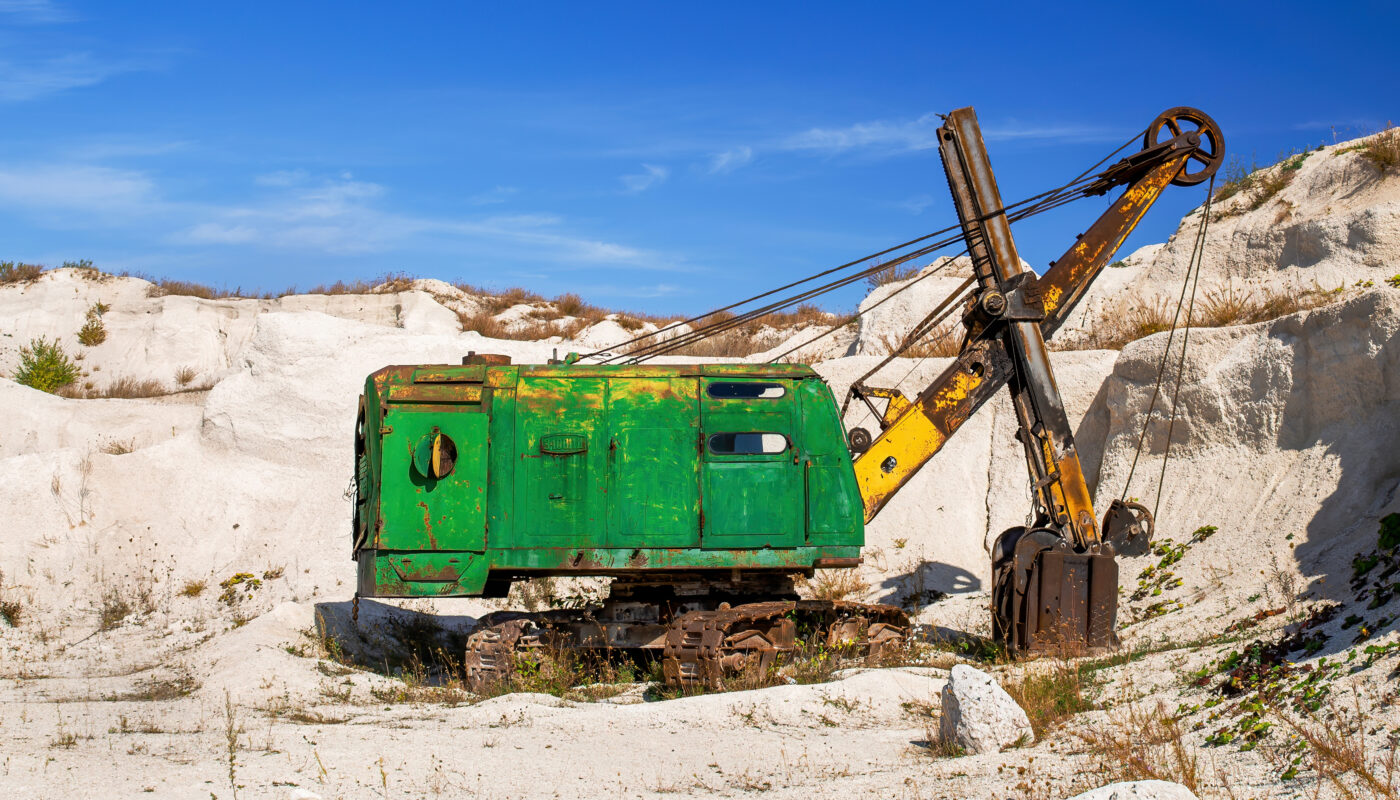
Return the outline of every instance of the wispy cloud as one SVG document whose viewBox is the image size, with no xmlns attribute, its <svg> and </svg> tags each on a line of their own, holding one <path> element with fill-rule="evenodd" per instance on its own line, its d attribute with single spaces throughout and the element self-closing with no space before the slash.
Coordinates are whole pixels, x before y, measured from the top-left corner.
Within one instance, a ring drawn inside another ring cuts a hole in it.
<svg viewBox="0 0 1400 800">
<path fill-rule="evenodd" d="M 838 153 L 858 149 L 871 149 L 893 151 L 922 150 L 937 146 L 936 130 L 940 122 L 936 114 L 928 113 L 913 120 L 901 121 L 876 120 L 835 128 L 813 128 L 790 136 L 780 142 L 780 146 L 785 150 L 827 153 Z"/>
<path fill-rule="evenodd" d="M 498 185 L 487 191 L 478 193 L 467 198 L 466 203 L 477 206 L 494 205 L 504 203 L 520 192 L 517 187 Z"/>
<path fill-rule="evenodd" d="M 641 193 L 665 181 L 669 176 L 669 169 L 663 166 L 642 163 L 643 172 L 634 174 L 622 175 L 619 179 L 623 184 L 625 192 L 631 194 Z"/>
<path fill-rule="evenodd" d="M 147 68 L 142 64 L 104 61 L 84 51 L 49 58 L 21 61 L 0 61 L 0 101 L 7 102 L 25 101 L 62 91 L 96 85 L 116 75 Z"/>
<path fill-rule="evenodd" d="M 910 197 L 896 204 L 900 208 L 906 211 L 912 215 L 919 215 L 934 202 L 932 196 L 928 194 L 918 194 Z"/>
<path fill-rule="evenodd" d="M 0 167 L 0 203 L 31 208 L 69 210 L 103 214 L 127 214 L 150 207 L 158 201 L 153 181 L 142 172 L 87 165 L 41 165 L 18 167 Z"/>
<path fill-rule="evenodd" d="M 0 13 L 7 22 L 26 24 L 52 24 L 72 21 L 75 17 L 71 12 L 47 0 L 0 0 Z"/>
<path fill-rule="evenodd" d="M 709 174 L 725 174 L 733 171 L 749 163 L 753 157 L 753 149 L 748 146 L 738 146 L 716 154 L 712 158 L 708 170 Z"/>
<path fill-rule="evenodd" d="M 877 154 L 894 154 L 932 149 L 937 146 L 937 130 L 942 121 L 938 114 L 930 112 L 909 120 L 877 120 L 830 128 L 817 127 L 783 138 L 777 145 L 783 150 L 829 155 L 859 151 Z M 984 139 L 991 141 L 1022 140 L 1104 141 L 1118 138 L 1116 133 L 1100 127 L 1045 124 L 1029 124 L 1012 121 L 985 125 L 982 129 Z"/>
</svg>

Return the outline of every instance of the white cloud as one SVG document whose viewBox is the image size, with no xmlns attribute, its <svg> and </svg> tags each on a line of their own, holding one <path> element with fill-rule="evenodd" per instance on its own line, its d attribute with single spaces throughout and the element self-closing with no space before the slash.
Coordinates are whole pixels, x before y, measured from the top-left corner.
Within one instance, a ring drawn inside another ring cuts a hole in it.
<svg viewBox="0 0 1400 800">
<path fill-rule="evenodd" d="M 900 121 L 876 120 L 835 128 L 813 128 L 781 140 L 778 147 L 785 150 L 833 155 L 857 150 L 888 154 L 927 150 L 937 147 L 937 130 L 942 123 L 940 115 L 930 112 L 913 119 Z M 1035 124 L 1011 122 L 982 126 L 983 138 L 988 141 L 1023 140 L 1089 141 L 1106 141 L 1119 139 L 1122 135 L 1100 127 Z"/>
<path fill-rule="evenodd" d="M 745 165 L 753 159 L 753 149 L 748 146 L 739 146 L 713 155 L 708 171 L 711 174 L 725 174 Z"/>
<path fill-rule="evenodd" d="M 663 166 L 642 163 L 643 173 L 624 175 L 619 178 L 624 186 L 624 191 L 633 194 L 643 192 L 665 181 L 669 175 L 669 169 Z"/>
<path fill-rule="evenodd" d="M 49 58 L 17 61 L 0 60 L 0 101 L 20 102 L 67 90 L 95 85 L 119 74 L 149 68 L 140 64 L 101 61 L 88 53 L 79 52 Z"/>
<path fill-rule="evenodd" d="M 813 128 L 785 139 L 780 145 L 787 150 L 835 153 L 856 149 L 875 149 L 895 151 L 921 150 L 937 146 L 936 130 L 941 122 L 936 114 L 928 113 L 913 120 L 898 122 L 880 120 L 860 123 L 841 128 Z"/>
<path fill-rule="evenodd" d="M 55 208 L 104 213 L 140 213 L 156 201 L 155 186 L 147 176 L 140 172 L 88 165 L 48 165 L 43 166 L 0 168 L 0 203 L 8 202 L 21 207 Z"/>
<path fill-rule="evenodd" d="M 253 179 L 264 191 L 246 203 L 214 203 L 171 200 L 162 193 L 156 181 L 145 172 L 82 164 L 0 165 L 0 208 L 29 215 L 36 223 L 60 229 L 115 222 L 133 229 L 139 223 L 150 237 L 176 246 L 245 247 L 344 254 L 383 252 L 428 241 L 467 252 L 500 252 L 516 258 L 558 265 L 588 265 L 651 270 L 676 270 L 684 267 L 660 253 L 577 233 L 557 214 L 529 213 L 475 217 L 439 217 L 404 214 L 385 207 L 390 192 L 379 184 L 354 179 L 349 172 L 334 178 L 319 178 L 300 169 L 266 174 Z"/>
</svg>

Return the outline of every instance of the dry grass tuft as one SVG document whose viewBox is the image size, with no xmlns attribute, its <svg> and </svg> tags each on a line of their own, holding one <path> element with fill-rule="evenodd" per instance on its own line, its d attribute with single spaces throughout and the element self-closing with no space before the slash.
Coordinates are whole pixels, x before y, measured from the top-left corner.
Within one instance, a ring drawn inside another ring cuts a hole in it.
<svg viewBox="0 0 1400 800">
<path fill-rule="evenodd" d="M 862 579 L 858 569 L 828 569 L 818 570 L 813 578 L 802 582 L 802 586 L 813 599 L 835 602 L 849 600 L 859 601 L 870 591 L 870 585 Z"/>
<path fill-rule="evenodd" d="M 1182 784 L 1193 792 L 1199 792 L 1199 779 L 1197 759 L 1192 747 L 1183 740 L 1184 732 L 1177 717 L 1160 704 L 1150 709 L 1137 705 L 1131 705 L 1104 724 L 1089 726 L 1075 734 L 1087 744 L 1105 781 L 1165 780 Z"/>
<path fill-rule="evenodd" d="M 129 376 L 123 376 L 114 380 L 103 389 L 85 394 L 87 398 L 120 399 L 134 399 L 168 395 L 172 392 L 160 382 L 153 379 L 140 379 Z"/>
<path fill-rule="evenodd" d="M 185 582 L 179 592 L 182 597 L 199 597 L 205 590 L 207 585 L 206 581 L 202 580 L 193 579 Z"/>
<path fill-rule="evenodd" d="M 1230 285 L 1205 292 L 1196 305 L 1191 324 L 1198 329 L 1250 324 L 1273 320 L 1290 314 L 1323 306 L 1337 299 L 1339 291 L 1322 289 L 1264 288 L 1257 290 L 1240 290 Z M 1123 317 L 1105 320 L 1083 338 L 1064 344 L 1056 342 L 1054 349 L 1107 349 L 1120 350 L 1128 344 L 1150 335 L 1170 330 L 1175 314 L 1175 299 L 1159 296 L 1151 300 L 1136 299 Z M 1177 321 L 1178 326 L 1185 326 L 1185 310 Z"/>
<path fill-rule="evenodd" d="M 125 597 L 118 590 L 112 589 L 104 593 L 99 611 L 99 630 L 108 631 L 116 628 L 132 613 L 133 609 Z"/>
<path fill-rule="evenodd" d="M 44 270 L 43 266 L 6 261 L 0 263 L 0 284 L 23 283 L 35 280 L 41 275 Z"/>
<path fill-rule="evenodd" d="M 866 279 L 867 286 L 871 289 L 899 281 L 903 281 L 916 276 L 922 268 L 918 265 L 910 263 L 902 266 L 897 264 L 888 266 L 869 275 Z"/>
<path fill-rule="evenodd" d="M 1389 128 L 1371 139 L 1360 148 L 1360 155 L 1375 166 L 1381 172 L 1400 167 L 1400 128 Z"/>
<path fill-rule="evenodd" d="M 1025 711 L 1038 738 L 1073 716 L 1094 708 L 1088 692 L 1091 687 L 1089 667 L 1075 664 L 1068 656 L 1027 663 L 1018 680 L 1005 684 L 1005 690 Z"/>
<path fill-rule="evenodd" d="M 1388 745 L 1375 752 L 1368 748 L 1366 740 L 1367 730 L 1377 730 L 1379 721 L 1370 718 L 1362 708 L 1359 694 L 1353 694 L 1353 709 L 1333 705 L 1328 708 L 1325 720 L 1315 716 L 1299 720 L 1285 713 L 1278 714 L 1305 745 L 1312 767 L 1322 784 L 1330 784 L 1342 798 L 1366 797 L 1393 800 L 1400 797 L 1400 737 L 1393 731 L 1388 738 Z M 1290 764 L 1295 775 L 1301 760 L 1295 757 Z"/>
<path fill-rule="evenodd" d="M 174 377 L 177 383 L 182 387 L 188 386 L 197 376 L 197 371 L 191 366 L 182 366 L 176 370 Z"/>
<path fill-rule="evenodd" d="M 101 452 L 108 455 L 122 455 L 132 453 L 135 449 L 134 439 L 124 440 L 116 440 L 114 439 L 103 444 L 100 448 Z"/>
</svg>

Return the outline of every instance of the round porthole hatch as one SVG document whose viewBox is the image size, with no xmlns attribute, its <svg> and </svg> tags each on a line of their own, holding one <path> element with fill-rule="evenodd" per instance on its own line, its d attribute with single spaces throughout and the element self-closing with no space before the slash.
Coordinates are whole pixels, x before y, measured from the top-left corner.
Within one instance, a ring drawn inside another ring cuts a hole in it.
<svg viewBox="0 0 1400 800">
<path fill-rule="evenodd" d="M 451 474 L 454 468 L 457 457 L 457 450 L 455 442 L 435 426 L 428 434 L 420 438 L 414 449 L 413 465 L 420 475 L 432 479 L 439 480 Z"/>
</svg>

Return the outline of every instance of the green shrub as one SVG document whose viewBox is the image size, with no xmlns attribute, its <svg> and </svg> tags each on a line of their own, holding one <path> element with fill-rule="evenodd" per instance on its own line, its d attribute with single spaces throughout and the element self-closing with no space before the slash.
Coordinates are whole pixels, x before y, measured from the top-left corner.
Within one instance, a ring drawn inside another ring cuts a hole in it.
<svg viewBox="0 0 1400 800">
<path fill-rule="evenodd" d="M 74 382 L 79 376 L 79 369 L 62 349 L 58 339 L 51 342 L 44 337 L 40 337 L 31 341 L 29 346 L 21 349 L 20 368 L 14 378 L 15 382 L 43 391 L 52 393 Z"/>
</svg>

